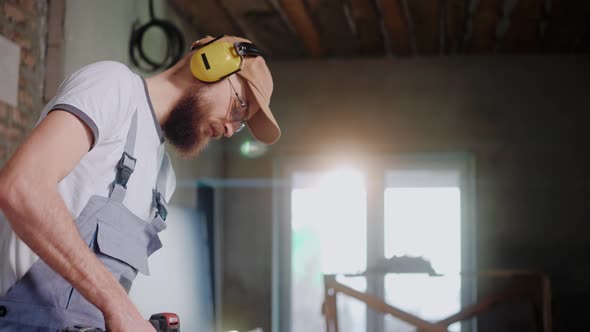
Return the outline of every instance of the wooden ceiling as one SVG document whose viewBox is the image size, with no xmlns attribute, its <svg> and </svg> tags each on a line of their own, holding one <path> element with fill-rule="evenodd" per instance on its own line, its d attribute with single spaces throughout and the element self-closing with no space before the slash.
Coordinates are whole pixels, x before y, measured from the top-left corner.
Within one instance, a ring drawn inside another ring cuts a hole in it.
<svg viewBox="0 0 590 332">
<path fill-rule="evenodd" d="M 255 43 L 273 59 L 290 59 L 327 57 L 392 56 L 429 56 L 455 54 L 589 53 L 590 49 L 590 0 L 169 0 L 171 6 L 190 22 L 200 36 L 225 34 L 243 36 Z"/>
</svg>

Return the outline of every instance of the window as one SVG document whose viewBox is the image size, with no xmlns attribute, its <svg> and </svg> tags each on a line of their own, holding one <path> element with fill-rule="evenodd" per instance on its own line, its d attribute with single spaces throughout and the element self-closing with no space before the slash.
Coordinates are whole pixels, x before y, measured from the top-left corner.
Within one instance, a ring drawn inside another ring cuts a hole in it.
<svg viewBox="0 0 590 332">
<path fill-rule="evenodd" d="M 321 305 L 324 297 L 323 274 L 352 273 L 359 273 L 366 270 L 366 192 L 362 175 L 352 170 L 338 170 L 324 173 L 297 172 L 294 176 L 294 185 L 291 195 L 291 251 L 292 255 L 291 272 L 291 331 L 323 331 L 325 324 L 321 312 Z M 350 300 L 342 300 L 340 309 L 344 312 L 343 318 L 348 320 L 347 326 L 357 325 L 359 329 L 354 331 L 364 331 L 364 317 L 363 306 Z M 363 287 L 363 279 L 351 281 L 356 286 Z"/>
<path fill-rule="evenodd" d="M 461 270 L 461 192 L 459 186 L 459 174 L 443 171 L 390 170 L 386 174 L 386 188 L 384 192 L 384 259 L 390 259 L 394 256 L 401 257 L 420 257 L 429 262 L 433 270 L 443 276 L 433 276 L 424 273 L 398 274 L 387 274 L 384 281 L 386 301 L 396 307 L 430 321 L 443 319 L 459 311 L 461 307 L 461 282 L 459 274 Z M 385 316 L 385 331 L 413 332 L 416 328 L 389 316 Z M 454 324 L 449 331 L 460 331 L 460 324 Z"/>
<path fill-rule="evenodd" d="M 360 291 L 366 291 L 401 309 L 431 321 L 442 319 L 456 312 L 474 297 L 474 281 L 461 280 L 459 272 L 474 269 L 474 260 L 468 248 L 473 248 L 473 228 L 470 207 L 473 202 L 468 164 L 465 158 L 443 158 L 439 155 L 419 157 L 369 159 L 367 165 L 352 169 L 331 168 L 314 160 L 284 162 L 277 173 L 289 179 L 288 184 L 280 191 L 282 199 L 275 202 L 275 252 L 275 287 L 273 309 L 273 331 L 325 331 L 325 321 L 321 311 L 324 295 L 323 274 L 340 274 L 337 280 Z M 347 332 L 376 331 L 416 331 L 414 327 L 390 316 L 375 314 L 360 301 L 338 294 L 338 315 L 340 331 Z M 362 274 L 378 265 L 382 267 L 393 262 L 396 257 L 419 257 L 429 262 L 434 271 L 444 276 L 434 276 L 424 273 L 387 273 L 381 278 L 367 278 Z M 451 331 L 473 331 L 471 324 L 456 324 L 450 327 Z"/>
</svg>

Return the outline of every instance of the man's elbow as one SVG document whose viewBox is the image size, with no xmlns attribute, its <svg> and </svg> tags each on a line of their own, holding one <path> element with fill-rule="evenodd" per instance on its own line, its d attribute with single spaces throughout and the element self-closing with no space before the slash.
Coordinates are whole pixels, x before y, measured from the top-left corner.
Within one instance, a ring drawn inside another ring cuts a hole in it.
<svg viewBox="0 0 590 332">
<path fill-rule="evenodd" d="M 16 190 L 17 183 L 16 179 L 12 176 L 6 174 L 3 171 L 0 175 L 0 210 L 8 210 L 15 200 L 17 189 Z"/>
<path fill-rule="evenodd" d="M 6 211 L 17 208 L 21 205 L 33 191 L 41 189 L 39 184 L 34 185 L 30 180 L 29 182 L 23 174 L 7 174 L 3 171 L 0 175 L 0 209 Z"/>
</svg>

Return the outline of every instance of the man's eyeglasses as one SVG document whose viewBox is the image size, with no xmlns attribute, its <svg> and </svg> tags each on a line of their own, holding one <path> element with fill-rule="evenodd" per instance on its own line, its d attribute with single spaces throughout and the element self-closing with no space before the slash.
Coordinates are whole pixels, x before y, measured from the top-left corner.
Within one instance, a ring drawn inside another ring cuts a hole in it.
<svg viewBox="0 0 590 332">
<path fill-rule="evenodd" d="M 229 114 L 229 118 L 230 122 L 239 122 L 240 126 L 233 133 L 237 133 L 241 131 L 245 128 L 245 121 L 248 116 L 248 103 L 243 101 L 239 96 L 229 77 L 228 76 L 228 81 L 232 90 L 236 97 L 238 101 L 239 105 L 232 105 L 232 107 Z"/>
</svg>

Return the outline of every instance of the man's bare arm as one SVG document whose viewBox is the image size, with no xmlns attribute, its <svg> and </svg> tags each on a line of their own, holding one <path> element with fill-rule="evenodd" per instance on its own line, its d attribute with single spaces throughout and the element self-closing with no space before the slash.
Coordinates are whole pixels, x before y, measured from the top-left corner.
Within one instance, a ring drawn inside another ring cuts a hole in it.
<svg viewBox="0 0 590 332">
<path fill-rule="evenodd" d="M 74 221 L 57 189 L 57 185 L 77 164 L 90 148 L 93 140 L 92 132 L 83 122 L 73 115 L 64 111 L 53 111 L 36 127 L 0 172 L 0 207 L 8 219 L 15 233 L 40 257 L 54 270 L 71 283 L 83 296 L 100 309 L 105 317 L 109 331 L 154 331 L 141 316 L 119 283 L 98 259 L 81 237 Z"/>
</svg>

